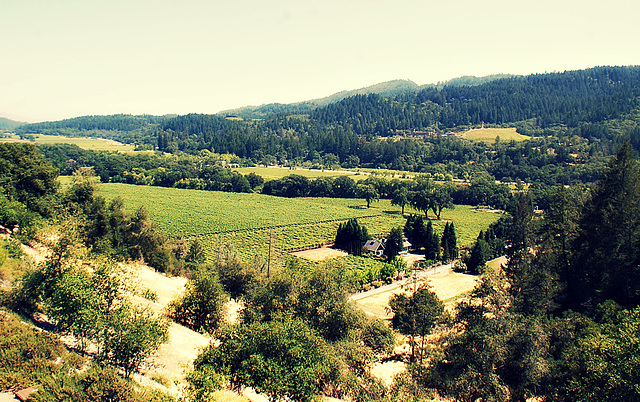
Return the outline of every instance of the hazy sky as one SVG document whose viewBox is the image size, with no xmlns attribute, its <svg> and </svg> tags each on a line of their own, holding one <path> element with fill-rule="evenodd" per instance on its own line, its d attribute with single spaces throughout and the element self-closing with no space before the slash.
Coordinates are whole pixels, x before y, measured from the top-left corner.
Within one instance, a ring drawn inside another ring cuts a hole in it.
<svg viewBox="0 0 640 402">
<path fill-rule="evenodd" d="M 480 76 L 498 73 L 525 74 L 579 69 L 602 65 L 640 65 L 640 2 L 636 0 L 537 0 L 533 1 L 471 0 L 261 0 L 144 1 L 128 0 L 0 0 L 0 116 L 25 121 L 55 120 L 93 114 L 160 114 L 213 113 L 226 109 L 273 102 L 288 103 L 327 96 L 341 90 L 354 89 L 394 79 L 409 79 L 419 84 L 433 83 L 464 75 Z"/>
</svg>

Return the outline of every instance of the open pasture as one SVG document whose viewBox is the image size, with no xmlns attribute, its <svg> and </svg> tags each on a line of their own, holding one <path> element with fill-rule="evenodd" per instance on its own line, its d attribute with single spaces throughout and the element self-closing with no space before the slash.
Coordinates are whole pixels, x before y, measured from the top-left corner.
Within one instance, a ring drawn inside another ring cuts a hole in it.
<svg viewBox="0 0 640 402">
<path fill-rule="evenodd" d="M 516 128 L 484 128 L 480 129 L 471 129 L 462 134 L 463 138 L 470 140 L 491 143 L 495 142 L 496 138 L 499 137 L 501 141 L 522 141 L 530 139 L 531 137 L 522 135 L 516 132 Z"/>
<path fill-rule="evenodd" d="M 35 134 L 34 136 L 36 144 L 58 144 L 62 143 L 67 144 L 74 144 L 81 148 L 86 150 L 103 151 L 109 151 L 128 152 L 134 150 L 134 145 L 126 145 L 113 140 L 99 138 L 77 137 L 70 137 L 54 135 L 49 135 Z M 9 138 L 0 139 L 2 141 L 22 142 L 17 135 L 14 135 Z"/>
<path fill-rule="evenodd" d="M 358 174 L 354 171 L 340 171 L 292 168 L 271 166 L 269 167 L 246 167 L 232 169 L 242 174 L 246 175 L 250 173 L 254 173 L 264 178 L 266 180 L 276 180 L 294 174 L 306 177 L 310 179 L 314 179 L 320 177 L 328 177 L 333 178 L 341 176 L 350 176 L 357 181 L 369 177 L 366 175 Z"/>
<path fill-rule="evenodd" d="M 404 179 L 415 177 L 415 173 L 397 171 L 393 170 L 379 169 L 336 170 L 324 170 L 297 168 L 279 167 L 274 166 L 266 167 L 252 167 L 234 168 L 233 170 L 245 175 L 253 172 L 267 180 L 276 180 L 294 174 L 306 177 L 312 180 L 320 177 L 335 178 L 341 176 L 349 176 L 356 182 L 364 180 L 370 176 L 381 178 L 391 179 L 395 178 Z"/>
</svg>

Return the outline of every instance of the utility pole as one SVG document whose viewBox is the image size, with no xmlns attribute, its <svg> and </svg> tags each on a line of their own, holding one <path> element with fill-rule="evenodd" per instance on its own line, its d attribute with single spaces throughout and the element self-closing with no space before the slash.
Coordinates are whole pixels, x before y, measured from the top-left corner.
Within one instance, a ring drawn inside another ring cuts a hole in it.
<svg viewBox="0 0 640 402">
<path fill-rule="evenodd" d="M 267 271 L 267 278 L 271 277 L 270 276 L 270 270 L 271 258 L 271 254 L 273 238 L 273 227 L 270 228 L 269 248 L 268 256 Z"/>
<path fill-rule="evenodd" d="M 413 278 L 413 282 L 414 286 L 412 298 L 412 322 L 411 345 L 411 361 L 414 362 L 415 360 L 415 334 L 416 330 L 415 307 L 415 299 L 417 280 L 417 274 L 414 269 Z"/>
</svg>

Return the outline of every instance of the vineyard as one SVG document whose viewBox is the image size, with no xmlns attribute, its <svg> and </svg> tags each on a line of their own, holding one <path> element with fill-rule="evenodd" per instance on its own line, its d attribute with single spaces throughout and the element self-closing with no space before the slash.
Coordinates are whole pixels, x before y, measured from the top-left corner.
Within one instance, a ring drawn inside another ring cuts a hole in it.
<svg viewBox="0 0 640 402">
<path fill-rule="evenodd" d="M 375 237 L 385 237 L 393 227 L 404 226 L 405 220 L 400 213 L 400 208 L 391 205 L 389 200 L 380 200 L 367 209 L 364 199 L 286 198 L 254 194 L 215 192 L 109 183 L 100 185 L 100 193 L 108 199 L 122 197 L 128 210 L 133 213 L 142 203 L 146 206 L 152 219 L 170 236 L 176 238 L 196 239 L 203 245 L 206 256 L 210 259 L 221 246 L 231 245 L 245 261 L 251 261 L 258 256 L 265 260 L 269 258 L 270 248 L 272 260 L 281 261 L 288 252 L 322 245 L 333 241 L 339 223 L 352 218 L 357 218 L 361 224 L 367 227 L 369 234 Z M 445 210 L 442 214 L 443 221 L 432 220 L 434 230 L 441 233 L 447 220 L 455 223 L 459 246 L 472 245 L 479 231 L 497 219 L 500 215 L 476 210 L 467 206 L 458 206 L 452 210 Z M 345 257 L 344 263 L 351 268 L 363 267 L 368 259 Z M 418 213 L 410 208 L 405 208 L 405 213 Z"/>
</svg>

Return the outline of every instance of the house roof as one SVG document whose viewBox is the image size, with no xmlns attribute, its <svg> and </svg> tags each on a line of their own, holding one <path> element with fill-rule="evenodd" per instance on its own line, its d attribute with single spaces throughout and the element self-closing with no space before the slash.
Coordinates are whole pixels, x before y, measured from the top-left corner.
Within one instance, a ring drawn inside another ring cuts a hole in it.
<svg viewBox="0 0 640 402">
<path fill-rule="evenodd" d="M 375 240 L 368 240 L 363 247 L 365 250 L 370 251 L 377 251 L 381 248 L 382 249 L 384 249 L 384 246 L 379 242 Z"/>
</svg>

